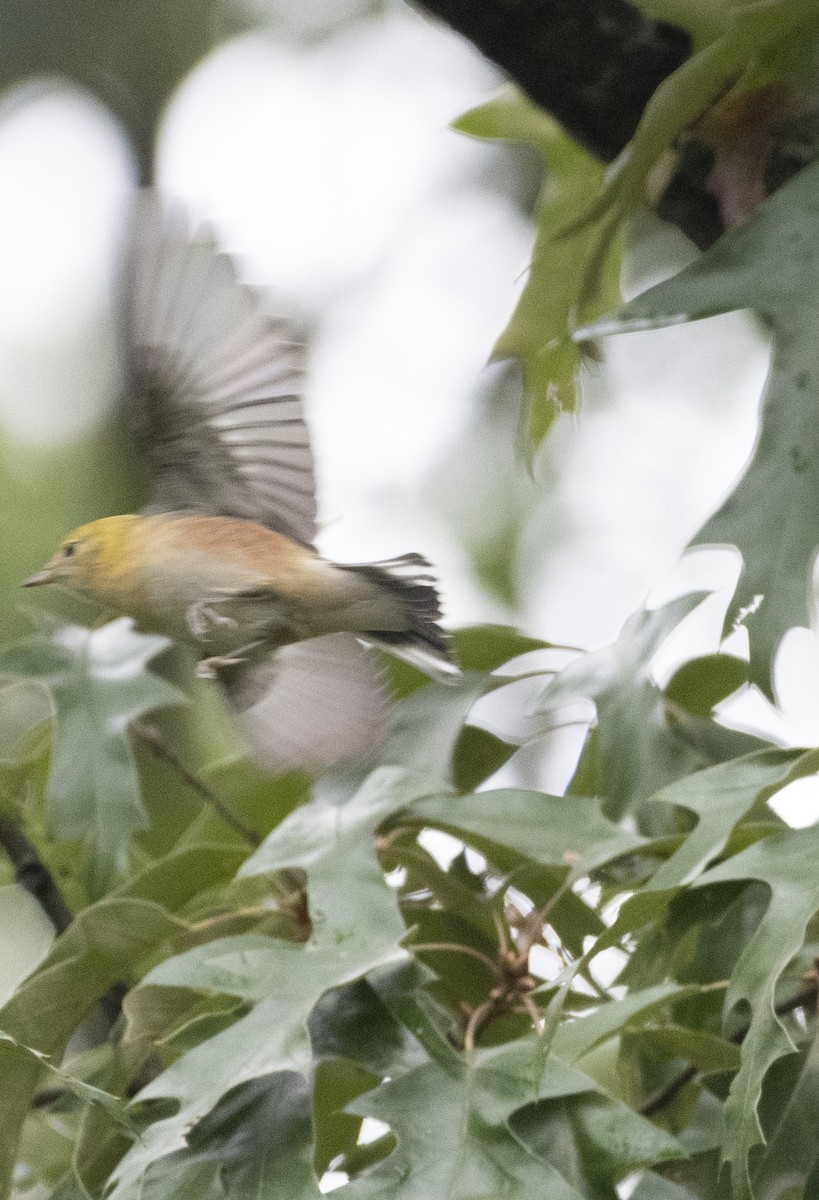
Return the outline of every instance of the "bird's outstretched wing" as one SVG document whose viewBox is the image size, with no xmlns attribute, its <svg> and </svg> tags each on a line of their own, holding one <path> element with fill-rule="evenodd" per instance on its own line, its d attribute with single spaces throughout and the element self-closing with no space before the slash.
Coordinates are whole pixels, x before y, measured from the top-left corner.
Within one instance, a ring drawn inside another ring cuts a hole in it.
<svg viewBox="0 0 819 1200">
<path fill-rule="evenodd" d="M 352 633 L 337 633 L 288 645 L 263 661 L 217 669 L 239 729 L 246 738 L 255 761 L 272 770 L 281 771 L 297 768 L 319 771 L 346 761 L 367 761 L 377 752 L 388 727 L 389 701 L 384 669 L 375 651 L 359 642 Z"/>
<path fill-rule="evenodd" d="M 314 540 L 316 508 L 312 453 L 302 403 L 303 353 L 287 321 L 267 316 L 256 293 L 238 281 L 232 259 L 219 251 L 209 231 L 191 231 L 181 207 L 148 190 L 139 192 L 133 221 L 124 289 L 126 336 L 134 380 L 136 424 L 153 472 L 152 511 L 200 511 L 254 520 L 307 545 Z"/>
</svg>

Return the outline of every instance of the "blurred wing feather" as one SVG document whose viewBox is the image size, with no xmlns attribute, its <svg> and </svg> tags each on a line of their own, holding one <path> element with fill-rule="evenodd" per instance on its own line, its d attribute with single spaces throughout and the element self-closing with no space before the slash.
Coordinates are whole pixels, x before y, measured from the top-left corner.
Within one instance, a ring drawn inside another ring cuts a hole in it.
<svg viewBox="0 0 819 1200">
<path fill-rule="evenodd" d="M 238 282 L 233 264 L 205 231 L 191 234 L 181 208 L 163 202 L 153 191 L 139 193 L 126 286 L 126 332 L 137 393 L 137 429 L 151 464 L 154 485 L 151 511 L 195 510 L 257 521 L 306 545 L 314 540 L 316 507 L 312 456 L 301 396 L 304 369 L 303 352 L 287 322 L 266 315 L 255 292 Z"/>
<path fill-rule="evenodd" d="M 384 670 L 376 652 L 358 641 L 351 633 L 328 635 L 286 646 L 265 662 L 219 670 L 230 707 L 254 757 L 262 766 L 278 771 L 300 768 L 317 772 L 345 762 L 369 760 L 384 739 L 388 724 L 389 702 Z"/>
</svg>

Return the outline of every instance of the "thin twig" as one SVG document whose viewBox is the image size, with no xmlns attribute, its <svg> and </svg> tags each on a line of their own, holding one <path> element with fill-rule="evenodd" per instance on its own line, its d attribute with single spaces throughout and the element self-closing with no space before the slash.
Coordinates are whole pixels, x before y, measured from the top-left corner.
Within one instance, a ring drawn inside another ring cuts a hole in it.
<svg viewBox="0 0 819 1200">
<path fill-rule="evenodd" d="M 699 1069 L 692 1065 L 681 1072 L 664 1087 L 656 1092 L 640 1105 L 637 1111 L 643 1116 L 651 1117 L 669 1105 L 683 1089 L 700 1075 Z M 775 1012 L 779 1017 L 797 1009 L 817 1002 L 817 981 L 813 980 L 811 986 L 775 1007 Z M 735 1044 L 742 1044 L 750 1029 L 750 1024 L 735 1031 L 728 1040 Z"/>
<path fill-rule="evenodd" d="M 475 958 L 483 963 L 498 980 L 503 981 L 504 977 L 503 973 L 496 962 L 482 952 L 470 946 L 444 942 L 433 942 L 429 943 L 408 943 L 405 948 L 413 952 L 447 952 L 464 954 Z"/>
<path fill-rule="evenodd" d="M 180 777 L 203 801 L 214 809 L 226 824 L 246 840 L 254 848 L 258 847 L 263 839 L 254 829 L 247 824 L 198 777 L 188 769 L 175 753 L 165 743 L 156 727 L 136 719 L 130 723 L 130 730 L 158 759 L 167 763 L 178 773 Z"/>
<path fill-rule="evenodd" d="M 543 1035 L 545 1027 L 542 1022 L 542 1017 L 534 1001 L 531 996 L 524 993 L 521 997 L 521 1004 L 531 1019 L 536 1034 L 539 1038 Z"/>
<path fill-rule="evenodd" d="M 528 954 L 536 943 L 542 938 L 543 928 L 555 907 L 571 888 L 576 880 L 574 873 L 570 870 L 564 879 L 546 903 L 540 908 L 532 911 L 524 917 L 526 927 L 522 932 L 519 947 L 520 952 Z"/>
<path fill-rule="evenodd" d="M 474 1051 L 475 1039 L 486 1018 L 490 1015 L 495 1006 L 495 999 L 490 997 L 475 1009 L 471 1014 L 464 1033 L 463 1048 L 466 1057 L 470 1058 Z"/>
<path fill-rule="evenodd" d="M 36 900 L 59 934 L 65 931 L 71 923 L 73 916 L 56 882 L 34 846 L 17 826 L 9 819 L 0 817 L 0 844 L 14 867 L 16 881 Z"/>
</svg>

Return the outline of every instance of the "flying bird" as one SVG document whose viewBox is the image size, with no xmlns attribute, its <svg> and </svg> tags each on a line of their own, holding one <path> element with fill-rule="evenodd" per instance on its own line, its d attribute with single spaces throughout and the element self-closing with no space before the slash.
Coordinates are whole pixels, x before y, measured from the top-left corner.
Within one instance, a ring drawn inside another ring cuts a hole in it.
<svg viewBox="0 0 819 1200">
<path fill-rule="evenodd" d="M 376 648 L 387 650 L 442 680 L 459 675 L 441 625 L 439 599 L 429 562 L 418 553 L 366 564 L 331 563 L 315 550 L 316 503 L 313 461 L 303 403 L 304 352 L 287 320 L 268 316 L 257 293 L 238 280 L 235 266 L 206 229 L 192 230 L 181 209 L 150 190 L 138 194 L 122 288 L 125 341 L 131 370 L 137 433 L 152 477 L 151 504 L 141 513 L 100 518 L 69 533 L 43 569 L 26 581 L 25 586 L 60 584 L 135 622 L 142 630 L 160 632 L 194 650 L 198 673 L 218 682 L 257 762 L 274 771 L 302 768 L 318 771 L 343 761 L 368 757 L 384 733 L 389 703 L 384 671 Z"/>
</svg>

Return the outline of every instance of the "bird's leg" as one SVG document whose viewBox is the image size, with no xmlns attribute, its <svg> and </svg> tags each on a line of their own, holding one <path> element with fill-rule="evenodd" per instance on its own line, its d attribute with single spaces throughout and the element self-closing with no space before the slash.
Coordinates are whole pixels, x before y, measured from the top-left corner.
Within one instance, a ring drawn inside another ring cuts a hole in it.
<svg viewBox="0 0 819 1200">
<path fill-rule="evenodd" d="M 239 648 L 231 654 L 226 656 L 210 656 L 199 661 L 196 666 L 195 673 L 197 678 L 204 678 L 211 679 L 217 677 L 219 669 L 240 665 L 247 661 L 250 652 L 263 644 L 260 640 Z"/>
<path fill-rule="evenodd" d="M 189 605 L 186 614 L 186 621 L 191 632 L 196 639 L 207 641 L 212 627 L 222 625 L 236 625 L 234 618 L 218 611 L 218 606 L 225 601 L 210 597 Z"/>
</svg>

